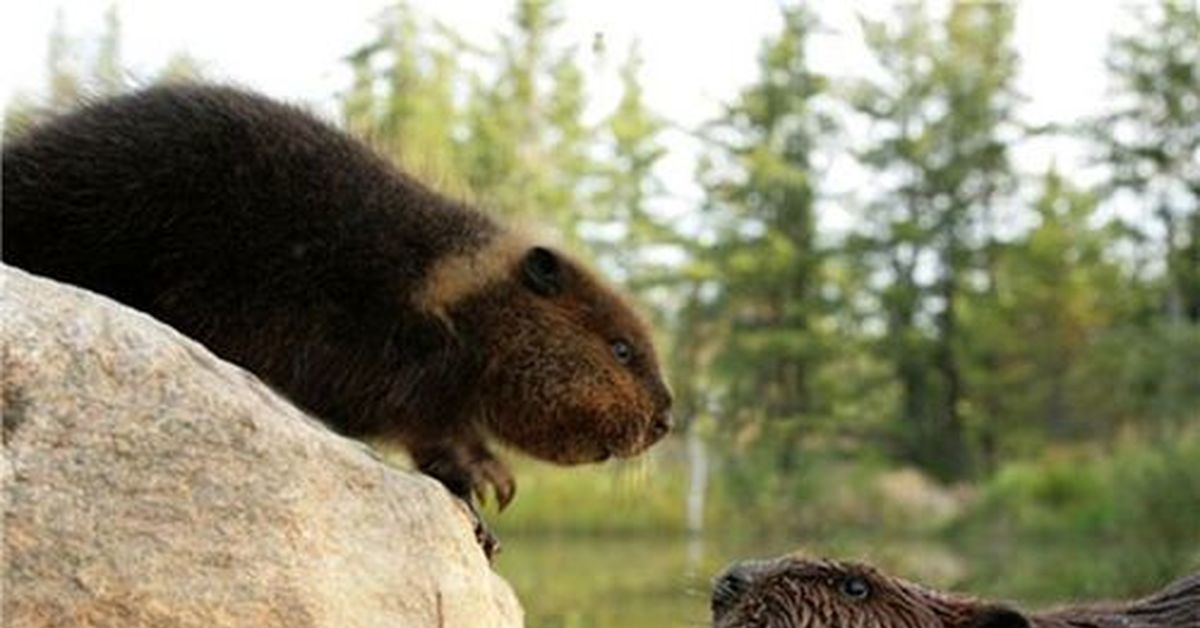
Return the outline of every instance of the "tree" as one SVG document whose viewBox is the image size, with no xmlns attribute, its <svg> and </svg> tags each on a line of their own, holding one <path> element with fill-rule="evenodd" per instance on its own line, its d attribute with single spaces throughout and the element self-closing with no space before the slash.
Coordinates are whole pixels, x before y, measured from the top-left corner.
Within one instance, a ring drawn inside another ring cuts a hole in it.
<svg viewBox="0 0 1200 628">
<path fill-rule="evenodd" d="M 719 287 L 715 306 L 723 328 L 721 345 L 714 360 L 720 382 L 722 414 L 742 425 L 765 423 L 779 446 L 779 465 L 785 469 L 795 465 L 804 424 L 824 403 L 811 384 L 824 350 L 817 320 L 822 312 L 819 292 L 822 255 L 818 248 L 814 208 L 818 193 L 814 177 L 815 155 L 824 137 L 832 131 L 831 119 L 821 112 L 820 101 L 827 89 L 826 79 L 811 70 L 807 58 L 808 37 L 816 26 L 815 18 L 803 8 L 785 8 L 783 31 L 766 44 L 759 58 L 759 81 L 745 89 L 708 132 L 712 149 L 709 164 L 699 173 L 706 193 L 706 211 L 716 236 L 714 244 L 695 254 L 718 271 Z"/>
<path fill-rule="evenodd" d="M 179 51 L 172 54 L 160 70 L 155 78 L 156 82 L 166 83 L 186 81 L 197 81 L 203 79 L 205 72 L 203 63 L 185 51 Z"/>
<path fill-rule="evenodd" d="M 643 61 L 636 43 L 631 46 L 619 70 L 621 97 L 616 108 L 600 126 L 600 154 L 594 166 L 595 191 L 589 200 L 591 211 L 584 227 L 589 229 L 588 241 L 603 262 L 618 270 L 629 281 L 658 283 L 671 269 L 663 268 L 640 255 L 653 246 L 679 244 L 677 234 L 651 212 L 650 203 L 665 192 L 655 174 L 655 168 L 666 152 L 659 139 L 667 124 L 647 107 L 639 75 Z"/>
<path fill-rule="evenodd" d="M 894 22 L 862 20 L 867 42 L 884 74 L 880 79 L 861 83 L 853 96 L 854 105 L 869 119 L 875 138 L 860 159 L 874 174 L 880 193 L 869 207 L 868 227 L 861 240 L 875 259 L 880 301 L 887 330 L 882 349 L 892 362 L 902 390 L 902 455 L 943 477 L 962 477 L 971 471 L 970 444 L 961 406 L 966 395 L 962 358 L 964 337 L 960 325 L 960 302 L 978 273 L 993 233 L 992 216 L 998 197 L 1014 186 L 1006 147 L 1016 136 L 1014 79 L 1017 59 L 1010 43 L 1014 9 L 1008 4 L 957 1 L 942 20 L 931 17 L 924 2 L 902 5 Z"/>
<path fill-rule="evenodd" d="M 77 102 L 81 94 L 81 82 L 73 66 L 72 42 L 66 32 L 66 25 L 63 12 L 60 7 L 55 13 L 55 18 L 49 38 L 47 50 L 48 104 L 53 111 L 64 111 Z"/>
<path fill-rule="evenodd" d="M 376 147 L 407 167 L 423 174 L 440 179 L 446 188 L 461 185 L 454 175 L 458 154 L 454 134 L 460 123 L 460 114 L 453 92 L 454 83 L 459 77 L 457 67 L 459 50 L 452 41 L 433 41 L 419 23 L 417 17 L 406 3 L 400 2 L 390 7 L 378 17 L 375 37 L 346 57 L 354 76 L 350 89 L 342 95 L 343 122 L 352 132 L 369 138 Z"/>
<path fill-rule="evenodd" d="M 38 94 L 16 93 L 4 114 L 6 136 L 39 121 L 48 116 L 64 112 L 78 105 L 85 94 L 97 96 L 112 96 L 122 93 L 131 87 L 125 78 L 126 72 L 122 58 L 122 26 L 116 3 L 110 5 L 104 15 L 104 23 L 99 37 L 95 41 L 77 42 L 67 34 L 65 17 L 61 9 L 57 10 L 47 43 L 46 72 L 46 85 Z M 185 52 L 181 51 L 172 55 L 155 77 L 155 82 L 171 82 L 200 79 L 203 74 L 201 63 Z M 80 52 L 93 51 L 92 55 L 84 55 Z"/>
<path fill-rule="evenodd" d="M 104 29 L 100 37 L 98 49 L 94 63 L 92 73 L 96 91 L 99 95 L 108 96 L 114 95 L 124 90 L 125 86 L 121 56 L 121 23 L 116 4 L 111 4 L 105 14 L 105 22 Z"/>
<path fill-rule="evenodd" d="M 1029 444 L 1090 434 L 1095 413 L 1091 406 L 1080 403 L 1075 389 L 1082 385 L 1107 385 L 1101 382 L 1081 382 L 1073 377 L 1090 355 L 1091 347 L 1127 315 L 1128 290 L 1121 267 L 1109 254 L 1116 233 L 1109 225 L 1097 224 L 1098 195 L 1076 188 L 1053 167 L 1042 176 L 1040 193 L 1033 205 L 1036 227 L 1010 242 L 994 245 L 990 290 L 973 292 L 963 303 L 962 324 L 971 339 L 964 353 L 971 422 L 976 425 L 985 465 L 989 470 L 998 464 L 1001 453 L 1029 449 Z"/>
<path fill-rule="evenodd" d="M 506 214 L 522 218 L 537 217 L 554 222 L 569 241 L 578 238 L 578 223 L 584 214 L 580 195 L 583 183 L 593 168 L 588 151 L 593 133 L 581 121 L 585 99 L 584 81 L 573 48 L 556 49 L 552 40 L 562 22 L 559 6 L 552 0 L 519 0 L 514 15 L 515 32 L 502 38 L 499 53 L 500 63 L 494 80 L 474 76 L 466 116 L 467 138 L 460 163 L 471 189 Z"/>
<path fill-rule="evenodd" d="M 1200 95 L 1200 7 L 1186 0 L 1160 0 L 1156 5 L 1137 7 L 1134 31 L 1114 38 L 1108 60 L 1109 71 L 1116 88 L 1115 106 L 1092 126 L 1092 136 L 1099 145 L 1099 159 L 1110 167 L 1112 189 L 1127 189 L 1142 195 L 1161 228 L 1161 257 L 1165 271 L 1164 309 L 1171 320 L 1200 324 Z"/>
</svg>

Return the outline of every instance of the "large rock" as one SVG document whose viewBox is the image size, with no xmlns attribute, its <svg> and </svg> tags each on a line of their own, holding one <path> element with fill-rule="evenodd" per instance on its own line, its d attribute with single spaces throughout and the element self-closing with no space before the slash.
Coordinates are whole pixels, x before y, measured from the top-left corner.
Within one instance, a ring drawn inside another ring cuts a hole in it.
<svg viewBox="0 0 1200 628">
<path fill-rule="evenodd" d="M 3 353 L 3 528 L 0 626 L 29 626 L 385 626 L 500 627 L 521 625 L 522 612 L 509 586 L 490 569 L 474 539 L 468 516 L 440 485 L 420 475 L 388 467 L 358 443 L 337 436 L 287 403 L 249 374 L 226 363 L 157 321 L 93 294 L 0 266 L 0 347 Z"/>
</svg>

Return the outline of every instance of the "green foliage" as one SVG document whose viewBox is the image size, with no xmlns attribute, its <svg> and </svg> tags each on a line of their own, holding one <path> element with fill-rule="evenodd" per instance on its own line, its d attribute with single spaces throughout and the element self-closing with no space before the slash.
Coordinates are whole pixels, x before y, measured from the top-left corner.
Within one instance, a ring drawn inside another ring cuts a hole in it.
<svg viewBox="0 0 1200 628">
<path fill-rule="evenodd" d="M 1043 178 L 1040 195 L 1032 206 L 1037 223 L 1024 238 L 1008 243 L 995 243 L 988 251 L 990 282 L 988 289 L 969 295 L 962 310 L 963 327 L 971 332 L 963 347 L 968 367 L 965 375 L 969 391 L 965 413 L 977 439 L 986 468 L 993 468 L 998 460 L 1037 443 L 1098 431 L 1092 407 L 1078 399 L 1079 384 L 1072 379 L 1077 370 L 1088 364 L 1093 345 L 1110 332 L 1116 321 L 1133 309 L 1125 298 L 1122 269 L 1106 254 L 1113 241 L 1112 230 L 1103 225 L 1095 226 L 1097 196 L 1074 188 L 1053 169 Z"/>
<path fill-rule="evenodd" d="M 45 66 L 46 83 L 38 93 L 15 93 L 4 111 L 4 134 L 6 138 L 48 117 L 68 111 L 89 97 L 113 96 L 133 88 L 122 60 L 122 31 L 120 14 L 117 3 L 111 3 L 104 15 L 104 22 L 99 36 L 92 42 L 81 42 L 68 35 L 66 17 L 61 8 L 57 9 L 48 39 Z M 156 76 L 156 82 L 194 81 L 205 78 L 201 63 L 182 50 L 170 57 Z"/>
<path fill-rule="evenodd" d="M 1100 158 L 1111 170 L 1111 187 L 1129 189 L 1142 196 L 1143 206 L 1156 218 L 1164 231 L 1160 249 L 1165 268 L 1163 303 L 1166 314 L 1176 320 L 1185 319 L 1194 325 L 1200 323 L 1200 158 L 1200 99 L 1197 88 L 1200 83 L 1200 5 L 1186 0 L 1163 0 L 1149 5 L 1135 7 L 1135 29 L 1115 36 L 1107 63 L 1118 91 L 1108 112 L 1091 126 L 1092 138 L 1098 144 Z"/>
<path fill-rule="evenodd" d="M 1128 597 L 1142 594 L 1200 566 L 1200 473 L 1200 434 L 1194 428 L 1159 439 L 1127 438 L 1111 449 L 1073 446 L 1025 453 L 1025 460 L 1006 463 L 978 487 L 945 487 L 912 470 L 895 470 L 883 459 L 864 462 L 826 454 L 804 459 L 801 473 L 784 476 L 774 473 L 768 456 L 721 455 L 709 490 L 709 527 L 701 538 L 680 535 L 679 497 L 688 468 L 674 446 L 652 452 L 644 478 L 628 466 L 562 470 L 534 464 L 521 467 L 522 494 L 509 511 L 494 519 L 506 544 L 497 566 L 523 597 L 531 626 L 652 626 L 689 617 L 703 621 L 709 577 L 731 561 L 798 550 L 813 554 L 863 558 L 893 572 L 937 586 L 1038 606 L 1073 599 Z"/>
<path fill-rule="evenodd" d="M 1153 434 L 1195 424 L 1200 418 L 1200 378 L 1196 375 L 1200 361 L 1200 326 L 1157 322 L 1146 326 L 1126 325 L 1112 329 L 1094 341 L 1069 376 L 1069 390 L 1073 401 L 1089 419 L 1096 432 L 1112 434 L 1120 430 L 1139 429 Z"/>
<path fill-rule="evenodd" d="M 407 3 L 400 2 L 386 9 L 376 20 L 376 33 L 373 39 L 353 52 L 347 59 L 353 74 L 353 83 L 342 96 L 342 113 L 345 126 L 358 135 L 367 137 L 374 146 L 408 169 L 440 179 L 444 188 L 461 191 L 464 182 L 455 178 L 458 148 L 453 141 L 454 133 L 461 123 L 461 114 L 453 94 L 461 51 L 456 41 L 432 37 L 420 24 Z"/>
<path fill-rule="evenodd" d="M 984 486 L 979 502 L 957 526 L 955 535 L 969 543 L 990 543 L 1003 548 L 1017 541 L 1031 547 L 1057 548 L 1061 552 L 1073 547 L 1109 547 L 1123 559 L 1105 561 L 1091 560 L 1075 569 L 1062 570 L 1056 588 L 1084 592 L 1113 590 L 1148 591 L 1198 566 L 1200 543 L 1200 465 L 1200 435 L 1194 429 L 1147 442 L 1136 439 L 1118 446 L 1114 451 L 1071 451 L 1049 459 L 1013 464 L 1003 469 Z M 1019 593 L 1035 597 L 1045 596 L 1036 577 L 1023 573 L 1013 584 Z M 995 572 L 985 578 L 1003 577 Z"/>
<path fill-rule="evenodd" d="M 56 10 L 54 23 L 49 38 L 46 61 L 48 102 L 51 108 L 57 111 L 65 110 L 78 101 L 81 95 L 81 81 L 74 66 L 76 61 L 72 57 L 72 44 L 66 32 L 66 21 L 61 8 Z"/>
<path fill-rule="evenodd" d="M 659 138 L 667 123 L 648 109 L 639 77 L 643 61 L 635 42 L 620 68 L 621 97 L 616 108 L 599 128 L 604 158 L 595 161 L 596 188 L 589 203 L 593 208 L 582 228 L 605 229 L 613 233 L 607 237 L 589 237 L 590 243 L 600 258 L 622 274 L 631 285 L 655 283 L 665 274 L 673 274 L 673 270 L 646 260 L 642 254 L 652 245 L 678 242 L 678 235 L 651 213 L 651 203 L 663 193 L 654 171 L 665 152 Z"/>
<path fill-rule="evenodd" d="M 472 77 L 466 124 L 469 141 L 465 142 L 460 163 L 471 189 L 508 215 L 528 220 L 533 216 L 556 225 L 567 239 L 577 238 L 576 224 L 586 215 L 581 202 L 581 184 L 591 168 L 588 148 L 592 132 L 581 121 L 585 96 L 583 75 L 577 64 L 574 48 L 559 49 L 553 41 L 562 20 L 558 4 L 550 0 L 519 0 L 513 19 L 514 32 L 504 35 L 499 42 L 499 61 L 494 78 Z"/>
<path fill-rule="evenodd" d="M 799 423 L 830 411 L 813 387 L 817 371 L 827 357 L 829 340 L 819 324 L 825 313 L 819 294 L 823 259 L 816 239 L 814 160 L 822 135 L 832 130 L 832 120 L 820 110 L 819 99 L 826 94 L 826 79 L 810 70 L 805 57 L 808 36 L 816 26 L 814 16 L 800 9 L 785 10 L 783 32 L 765 44 L 759 60 L 759 81 L 744 90 L 707 132 L 714 149 L 699 177 L 706 190 L 705 210 L 716 241 L 692 252 L 719 277 L 710 313 L 717 320 L 711 332 L 720 336 L 711 361 L 720 388 L 709 392 L 722 409 L 722 419 L 733 430 L 764 422 L 773 436 L 784 439 L 775 449 L 777 462 L 790 472 L 803 432 Z M 778 422 L 792 423 L 785 428 L 771 425 Z"/>
<path fill-rule="evenodd" d="M 972 277 L 982 271 L 985 284 L 992 281 L 986 259 L 995 230 L 993 213 L 998 197 L 1013 186 L 1005 137 L 1015 126 L 1015 56 L 1010 43 L 1014 8 L 1002 3 L 954 2 L 945 18 L 933 18 L 924 3 L 904 4 L 893 21 L 862 20 L 868 44 L 886 75 L 856 87 L 852 100 L 881 136 L 862 152 L 862 162 L 884 180 L 894 181 L 870 204 L 857 245 L 870 255 L 875 275 L 886 278 L 876 295 L 887 330 L 881 349 L 891 360 L 903 394 L 898 418 L 907 426 L 901 433 L 901 454 L 908 459 L 947 478 L 969 475 L 974 464 L 964 414 L 968 394 L 962 342 L 971 332 L 963 327 L 962 312 Z"/>
<path fill-rule="evenodd" d="M 707 574 L 713 573 L 723 565 L 715 560 L 704 561 L 703 567 L 694 569 L 687 542 L 681 538 L 645 538 L 581 537 L 546 535 L 505 535 L 505 548 L 496 561 L 496 569 L 513 585 L 525 608 L 525 624 L 531 628 L 653 628 L 691 623 L 699 626 L 707 618 L 703 590 L 707 587 L 704 576 L 688 578 L 681 575 L 693 570 Z"/>
<path fill-rule="evenodd" d="M 107 96 L 117 94 L 125 89 L 121 56 L 121 35 L 120 18 L 116 5 L 112 3 L 105 14 L 105 26 L 99 42 L 99 49 L 96 55 L 92 72 L 95 84 L 95 89 L 98 95 Z"/>
</svg>

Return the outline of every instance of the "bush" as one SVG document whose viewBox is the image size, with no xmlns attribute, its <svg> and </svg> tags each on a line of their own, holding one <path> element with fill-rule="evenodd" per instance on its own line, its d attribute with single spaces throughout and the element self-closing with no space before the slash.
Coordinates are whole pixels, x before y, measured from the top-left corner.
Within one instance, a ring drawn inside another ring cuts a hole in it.
<svg viewBox="0 0 1200 628">
<path fill-rule="evenodd" d="M 982 487 L 980 500 L 951 530 L 958 543 L 981 551 L 974 585 L 982 589 L 999 588 L 1011 596 L 1032 599 L 1049 599 L 1092 592 L 1138 594 L 1154 589 L 1200 565 L 1200 437 L 1200 431 L 1192 430 L 1171 438 L 1126 440 L 1110 452 L 1092 450 L 1006 466 Z M 990 548 L 1008 555 L 987 557 Z M 1063 555 L 1062 561 L 1046 561 L 1047 556 Z M 1067 557 L 1091 556 L 1086 562 Z M 1055 564 L 1055 569 L 1047 573 L 1046 564 Z"/>
</svg>

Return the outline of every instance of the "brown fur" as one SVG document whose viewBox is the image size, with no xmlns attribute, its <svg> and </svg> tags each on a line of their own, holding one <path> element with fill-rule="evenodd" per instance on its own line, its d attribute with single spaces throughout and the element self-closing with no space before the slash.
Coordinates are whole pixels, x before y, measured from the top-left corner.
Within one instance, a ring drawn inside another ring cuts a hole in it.
<svg viewBox="0 0 1200 628">
<path fill-rule="evenodd" d="M 807 558 L 794 554 L 773 560 L 744 562 L 729 568 L 716 580 L 712 600 L 714 628 L 1158 628 L 1200 628 L 1200 572 L 1184 578 L 1148 597 L 1129 603 L 1107 603 L 1071 606 L 1045 612 L 1028 613 L 968 596 L 941 592 L 885 574 L 867 564 Z"/>
<path fill-rule="evenodd" d="M 3 260 L 27 270 L 98 291 L 159 318 L 258 375 L 343 434 L 391 438 L 407 446 L 418 466 L 465 499 L 491 485 L 503 507 L 516 489 L 508 470 L 486 447 L 490 435 L 540 458 L 567 465 L 636 454 L 660 439 L 669 427 L 670 401 L 646 327 L 622 298 L 576 260 L 505 227 L 484 212 L 436 194 L 342 132 L 299 109 L 236 88 L 177 84 L 101 101 L 32 129 L 3 148 Z M 616 359 L 617 340 L 633 348 L 630 360 Z"/>
</svg>

